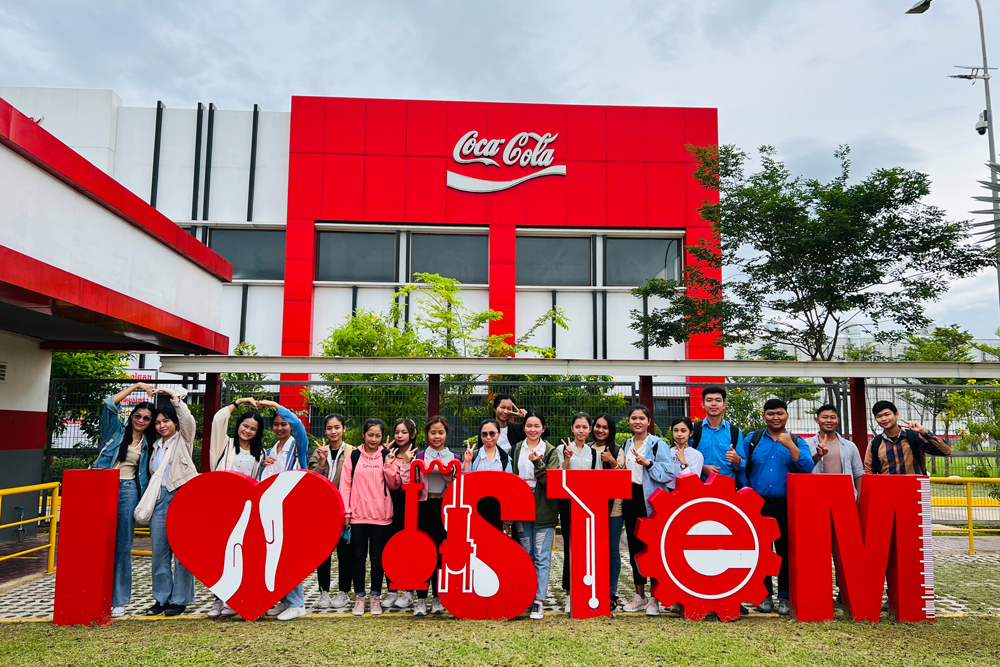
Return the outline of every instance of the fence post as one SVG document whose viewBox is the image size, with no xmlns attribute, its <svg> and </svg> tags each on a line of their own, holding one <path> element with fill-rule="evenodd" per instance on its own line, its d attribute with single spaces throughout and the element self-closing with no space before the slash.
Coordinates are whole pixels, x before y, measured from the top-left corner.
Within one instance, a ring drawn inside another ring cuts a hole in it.
<svg viewBox="0 0 1000 667">
<path fill-rule="evenodd" d="M 201 472 L 209 472 L 211 468 L 211 425 L 213 417 L 220 410 L 221 392 L 221 378 L 219 373 L 207 373 L 206 378 L 204 412 L 202 435 L 201 462 Z"/>
<path fill-rule="evenodd" d="M 427 399 L 427 417 L 429 418 L 440 414 L 440 374 L 428 374 Z"/>
<path fill-rule="evenodd" d="M 653 384 L 653 380 L 652 376 L 639 376 L 639 402 L 649 409 L 651 417 L 648 429 L 648 433 L 654 433 L 655 413 L 654 407 Z"/>
<path fill-rule="evenodd" d="M 867 412 L 865 378 L 849 378 L 850 396 L 850 412 L 852 440 L 858 448 L 863 460 L 868 447 L 868 431 L 866 414 Z"/>
<path fill-rule="evenodd" d="M 47 574 L 51 574 L 54 572 L 56 551 L 57 533 L 60 502 L 59 485 L 52 489 L 51 498 L 51 513 L 52 517 L 49 524 L 49 545 L 47 561 Z"/>
<path fill-rule="evenodd" d="M 968 524 L 969 542 L 969 555 L 975 554 L 974 545 L 973 516 L 973 503 L 971 490 L 972 486 L 972 482 L 965 482 L 966 491 Z"/>
</svg>

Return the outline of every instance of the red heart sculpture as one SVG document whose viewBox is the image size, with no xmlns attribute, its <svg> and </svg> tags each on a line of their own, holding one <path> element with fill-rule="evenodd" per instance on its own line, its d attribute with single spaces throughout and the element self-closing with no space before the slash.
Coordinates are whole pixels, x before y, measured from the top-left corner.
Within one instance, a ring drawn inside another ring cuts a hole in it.
<svg viewBox="0 0 1000 667">
<path fill-rule="evenodd" d="M 326 477 L 310 471 L 296 470 L 275 475 L 260 483 L 245 475 L 227 470 L 202 474 L 183 485 L 172 499 L 168 510 L 166 527 L 168 540 L 175 555 L 198 579 L 248 621 L 256 620 L 310 574 L 335 548 L 342 531 L 344 506 L 339 492 Z"/>
</svg>

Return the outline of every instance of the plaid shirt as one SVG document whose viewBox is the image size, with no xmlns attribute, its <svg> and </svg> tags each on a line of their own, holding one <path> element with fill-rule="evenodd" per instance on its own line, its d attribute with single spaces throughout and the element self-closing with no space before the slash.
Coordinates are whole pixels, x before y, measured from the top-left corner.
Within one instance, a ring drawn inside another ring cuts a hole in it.
<svg viewBox="0 0 1000 667">
<path fill-rule="evenodd" d="M 920 469 L 910 445 L 904 429 L 900 428 L 896 438 L 892 438 L 886 433 L 881 434 L 881 442 L 876 453 L 881 464 L 879 474 L 903 474 L 922 475 L 926 473 Z M 939 437 L 931 433 L 921 434 L 914 431 L 916 438 L 921 444 L 921 449 L 926 453 L 935 453 L 945 456 L 951 455 L 953 449 Z M 870 445 L 866 452 L 864 462 L 865 474 L 873 474 L 872 465 L 873 449 Z"/>
</svg>

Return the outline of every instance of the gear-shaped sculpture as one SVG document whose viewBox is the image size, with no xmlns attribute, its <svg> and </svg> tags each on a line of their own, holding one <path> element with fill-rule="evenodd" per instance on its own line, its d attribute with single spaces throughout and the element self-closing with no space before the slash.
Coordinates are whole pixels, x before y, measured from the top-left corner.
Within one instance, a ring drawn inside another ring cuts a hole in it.
<svg viewBox="0 0 1000 667">
<path fill-rule="evenodd" d="M 695 474 L 678 477 L 675 492 L 657 489 L 649 499 L 654 511 L 651 516 L 637 521 L 636 536 L 647 545 L 636 557 L 642 575 L 654 578 L 651 594 L 664 605 L 681 604 L 683 617 L 688 620 L 702 620 L 710 612 L 715 612 L 722 622 L 739 619 L 740 602 L 760 602 L 768 594 L 762 580 L 767 575 L 777 574 L 781 558 L 771 551 L 771 543 L 780 536 L 776 519 L 761 516 L 762 498 L 748 487 L 737 491 L 733 478 L 712 474 L 704 484 Z"/>
</svg>

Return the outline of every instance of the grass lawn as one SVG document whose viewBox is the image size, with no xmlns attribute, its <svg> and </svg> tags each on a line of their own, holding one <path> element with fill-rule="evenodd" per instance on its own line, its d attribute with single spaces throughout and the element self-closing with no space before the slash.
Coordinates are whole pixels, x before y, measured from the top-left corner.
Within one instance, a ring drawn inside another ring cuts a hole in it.
<svg viewBox="0 0 1000 667">
<path fill-rule="evenodd" d="M 848 623 L 804 624 L 773 617 L 750 617 L 731 624 L 685 622 L 675 617 L 624 617 L 575 622 L 559 614 L 537 623 L 524 618 L 509 622 L 473 622 L 450 619 L 399 617 L 343 617 L 307 618 L 288 623 L 273 621 L 244 622 L 195 619 L 150 621 L 124 620 L 105 628 L 58 628 L 46 623 L 0 623 L 0 654 L 3 665 L 128 665 L 268 665 L 542 665 L 608 664 L 620 667 L 657 664 L 805 666 L 819 664 L 842 665 L 1000 665 L 1000 617 L 967 617 L 939 619 L 936 623 L 907 625 L 885 622 L 877 625 Z"/>
</svg>

